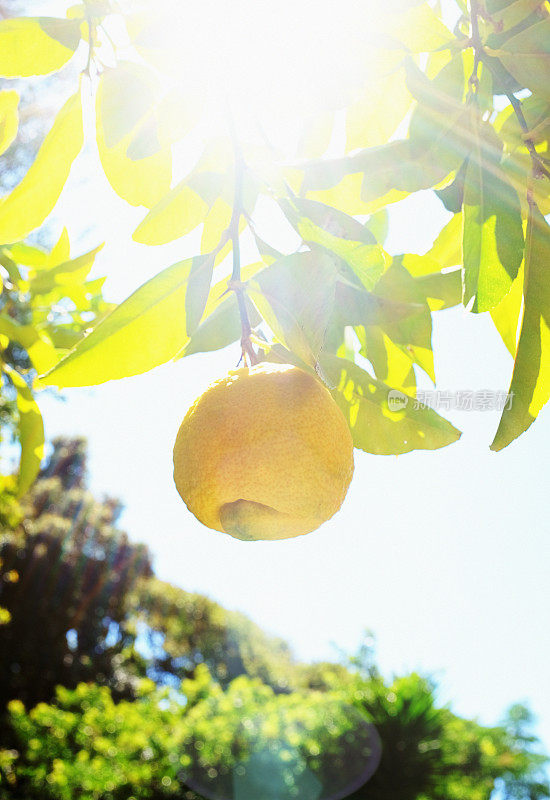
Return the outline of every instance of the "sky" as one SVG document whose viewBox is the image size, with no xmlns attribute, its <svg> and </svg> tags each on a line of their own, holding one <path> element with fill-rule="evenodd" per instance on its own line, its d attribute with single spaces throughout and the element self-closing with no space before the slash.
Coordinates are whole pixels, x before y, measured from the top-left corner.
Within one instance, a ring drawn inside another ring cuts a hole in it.
<svg viewBox="0 0 550 800">
<path fill-rule="evenodd" d="M 39 399 L 48 437 L 82 434 L 88 438 L 91 490 L 121 498 L 126 508 L 120 523 L 134 541 L 145 542 L 152 551 L 157 576 L 187 590 L 204 593 L 229 608 L 244 612 L 265 629 L 288 640 L 299 659 L 335 658 L 338 647 L 353 653 L 367 628 L 375 634 L 378 663 L 387 675 L 415 669 L 433 675 L 440 684 L 439 696 L 461 714 L 495 724 L 510 703 L 527 700 L 539 718 L 538 730 L 550 751 L 550 695 L 547 666 L 550 661 L 549 584 L 548 453 L 550 449 L 550 412 L 546 408 L 527 433 L 499 454 L 488 450 L 498 423 L 498 412 L 450 411 L 444 414 L 464 433 L 458 443 L 438 451 L 416 452 L 398 457 L 375 456 L 355 450 L 355 475 L 342 509 L 315 533 L 287 541 L 249 543 L 206 529 L 188 512 L 172 484 L 172 447 L 180 423 L 191 402 L 215 379 L 237 364 L 240 348 L 236 345 L 216 353 L 195 355 L 139 376 L 90 389 L 66 389 L 64 402 L 45 393 Z M 198 232 L 169 245 L 151 249 L 133 242 L 131 236 L 144 211 L 128 207 L 108 186 L 91 152 L 77 161 L 53 218 L 52 229 L 67 223 L 76 254 L 105 239 L 92 274 L 108 276 L 104 291 L 107 299 L 119 301 L 163 267 L 198 251 Z M 474 316 L 459 308 L 436 313 L 433 327 L 438 388 L 444 390 L 507 390 L 513 363 L 486 314 Z M 388 251 L 424 253 L 445 221 L 445 211 L 432 193 L 423 192 L 392 207 Z M 263 224 L 279 230 L 280 222 L 267 207 L 263 212 Z"/>
</svg>

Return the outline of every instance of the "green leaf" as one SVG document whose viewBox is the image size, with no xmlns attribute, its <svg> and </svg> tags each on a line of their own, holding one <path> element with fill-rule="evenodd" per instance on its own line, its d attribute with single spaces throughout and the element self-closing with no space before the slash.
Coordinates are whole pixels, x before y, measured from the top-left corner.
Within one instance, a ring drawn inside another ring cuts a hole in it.
<svg viewBox="0 0 550 800">
<path fill-rule="evenodd" d="M 468 162 L 466 158 L 456 173 L 452 183 L 439 190 L 435 190 L 435 192 L 447 210 L 454 214 L 458 213 L 462 210 L 464 190 L 464 184 Z"/>
<path fill-rule="evenodd" d="M 415 278 L 415 282 L 419 290 L 426 299 L 431 311 L 443 310 L 460 304 L 462 300 L 462 276 L 460 268 L 446 272 L 438 272 L 419 276 Z"/>
<path fill-rule="evenodd" d="M 421 367 L 430 377 L 435 382 L 433 353 L 431 341 L 432 331 L 432 320 L 430 310 L 425 297 L 417 283 L 409 274 L 403 265 L 402 260 L 396 256 L 391 266 L 383 276 L 376 287 L 376 294 L 395 303 L 408 304 L 416 304 L 416 312 L 389 320 L 381 326 L 385 332 L 393 342 L 401 346 L 411 359 Z"/>
<path fill-rule="evenodd" d="M 376 242 L 383 245 L 387 237 L 389 228 L 389 216 L 386 209 L 381 209 L 381 210 L 371 215 L 365 224 L 369 231 L 370 230 L 374 237 Z"/>
<path fill-rule="evenodd" d="M 530 26 L 508 39 L 500 50 L 491 51 L 491 55 L 497 56 L 510 73 L 522 86 L 527 88 L 540 97 L 550 100 L 550 17 Z"/>
<path fill-rule="evenodd" d="M 416 3 L 411 3 L 409 8 L 395 12 L 387 16 L 387 22 L 382 22 L 382 29 L 391 37 L 399 40 L 409 50 L 413 52 L 422 52 L 436 50 L 451 42 L 454 37 L 435 12 L 426 2 Z"/>
<path fill-rule="evenodd" d="M 523 319 L 509 392 L 512 404 L 504 409 L 491 449 L 498 451 L 505 447 L 529 427 L 550 397 L 550 283 L 548 279 L 548 266 L 550 262 L 550 227 L 536 206 L 531 206 L 529 215 L 526 240 Z"/>
<path fill-rule="evenodd" d="M 201 321 L 193 332 L 188 343 L 178 357 L 186 356 L 199 352 L 206 352 L 222 348 L 238 340 L 241 336 L 241 322 L 238 306 L 234 292 L 227 290 L 228 278 L 224 278 L 211 288 Z M 244 283 L 259 272 L 265 266 L 260 262 L 245 266 L 241 270 L 241 278 Z M 261 319 L 251 301 L 244 295 L 251 327 L 253 328 L 259 324 Z"/>
<path fill-rule="evenodd" d="M 241 335 L 241 322 L 236 298 L 232 292 L 195 330 L 181 355 L 189 355 L 200 352 L 208 352 L 222 348 L 238 340 Z M 251 307 L 255 311 L 254 307 L 249 304 L 249 311 Z"/>
<path fill-rule="evenodd" d="M 57 242 L 55 244 L 49 254 L 48 260 L 49 264 L 54 265 L 69 261 L 70 259 L 70 241 L 68 232 L 66 227 L 64 227 Z"/>
<path fill-rule="evenodd" d="M 513 281 L 511 289 L 508 293 L 496 307 L 492 309 L 490 313 L 493 321 L 505 345 L 513 358 L 515 357 L 517 348 L 517 341 L 518 327 L 522 308 L 523 290 L 523 264 L 515 280 Z"/>
<path fill-rule="evenodd" d="M 448 268 L 462 265 L 462 231 L 463 227 L 462 214 L 455 214 L 439 233 L 432 246 L 426 255 L 439 265 L 440 268 Z M 434 271 L 430 266 L 422 274 L 427 274 Z M 420 273 L 414 272 L 415 276 Z"/>
<path fill-rule="evenodd" d="M 36 272 L 32 272 L 29 278 L 29 287 L 32 296 L 47 294 L 56 288 L 69 286 L 82 283 L 92 268 L 97 253 L 103 248 L 102 244 L 92 250 L 76 258 L 46 269 L 39 267 Z"/>
<path fill-rule="evenodd" d="M 380 326 L 384 328 L 394 326 L 401 321 L 413 316 L 424 315 L 425 311 L 425 302 L 398 302 L 390 296 L 384 296 L 347 284 L 349 283 L 337 281 L 335 296 L 335 313 L 338 323 L 342 326 L 349 325 Z"/>
<path fill-rule="evenodd" d="M 18 113 L 19 94 L 14 90 L 0 91 L 0 154 L 4 153 L 14 140 L 17 134 L 19 120 Z"/>
<path fill-rule="evenodd" d="M 380 455 L 401 454 L 417 449 L 436 449 L 455 442 L 460 436 L 460 432 L 434 411 L 401 392 L 374 378 L 353 362 L 327 354 L 322 354 L 320 358 L 321 367 L 334 387 L 331 393 L 348 421 L 355 446 L 367 452 Z M 390 410 L 397 405 L 397 410 Z"/>
<path fill-rule="evenodd" d="M 361 327 L 354 329 L 361 345 L 360 354 L 368 359 L 373 366 L 376 377 L 387 384 L 404 392 L 414 397 L 416 393 L 416 378 L 412 362 L 408 354 L 399 346 L 393 343 L 389 337 L 378 326 Z"/>
<path fill-rule="evenodd" d="M 510 289 L 513 280 L 516 276 L 523 256 L 523 232 L 519 199 L 516 192 L 500 168 L 500 143 L 491 126 L 478 120 L 474 128 L 475 138 L 465 177 L 463 228 L 464 304 L 467 305 L 475 297 L 472 309 L 475 313 L 486 311 L 497 305 Z"/>
<path fill-rule="evenodd" d="M 186 326 L 189 337 L 197 328 L 203 315 L 209 294 L 213 273 L 215 257 L 215 252 L 206 256 L 204 260 L 195 259 L 189 275 L 188 284 L 185 299 Z"/>
<path fill-rule="evenodd" d="M 394 133 L 410 107 L 412 99 L 405 82 L 401 53 L 388 51 L 385 55 L 385 72 L 380 75 L 371 75 L 358 100 L 349 107 L 346 116 L 346 147 L 347 151 L 361 148 L 374 147 L 386 144 Z"/>
<path fill-rule="evenodd" d="M 529 138 L 537 145 L 548 141 L 550 134 L 550 102 L 538 96 L 532 95 L 521 100 L 521 107 L 529 132 Z M 497 132 L 507 145 L 510 152 L 519 149 L 528 153 L 523 130 L 511 104 L 503 109 L 497 116 L 494 125 Z"/>
<path fill-rule="evenodd" d="M 60 386 L 86 386 L 143 373 L 173 358 L 185 345 L 189 339 L 186 328 L 185 297 L 191 271 L 203 269 L 209 271 L 211 267 L 210 256 L 198 256 L 177 263 L 166 269 L 144 284 L 100 322 L 57 366 L 42 378 L 42 384 Z"/>
<path fill-rule="evenodd" d="M 133 233 L 133 239 L 138 242 L 150 245 L 161 245 L 185 235 L 193 230 L 205 219 L 208 211 L 208 205 L 200 196 L 187 185 L 186 181 L 182 181 L 157 203 L 149 212 Z"/>
<path fill-rule="evenodd" d="M 39 471 L 44 452 L 44 431 L 41 413 L 30 389 L 21 375 L 7 364 L 3 364 L 2 368 L 9 378 L 17 391 L 17 408 L 19 415 L 19 441 L 21 445 L 21 452 L 18 481 L 18 497 L 22 496 L 31 486 Z"/>
<path fill-rule="evenodd" d="M 97 93 L 96 110 L 96 131 L 99 154 L 106 176 L 114 190 L 131 205 L 153 207 L 169 192 L 172 173 L 172 161 L 170 143 L 163 141 L 158 129 L 159 124 L 156 100 L 160 100 L 161 86 L 157 77 L 145 66 L 132 62 L 119 62 L 115 68 L 107 69 L 100 76 Z"/>
<path fill-rule="evenodd" d="M 0 334 L 7 336 L 11 341 L 15 342 L 27 350 L 30 359 L 35 369 L 40 373 L 49 369 L 59 360 L 54 346 L 47 336 L 39 331 L 32 325 L 21 325 L 6 315 L 1 314 L 0 317 Z"/>
<path fill-rule="evenodd" d="M 54 207 L 64 186 L 73 162 L 82 147 L 83 141 L 82 113 L 80 93 L 78 92 L 69 98 L 58 114 L 51 129 L 45 138 L 32 165 L 22 180 L 9 195 L 0 202 L 0 242 L 7 243 L 16 242 L 24 238 L 33 230 L 41 225 Z"/>
<path fill-rule="evenodd" d="M 216 249 L 220 244 L 225 233 L 226 236 L 230 224 L 232 213 L 232 206 L 221 197 L 218 197 L 211 206 L 205 219 L 201 239 L 201 252 L 210 252 Z M 218 257 L 218 260 L 223 260 Z M 222 254 L 224 250 L 222 247 Z"/>
<path fill-rule="evenodd" d="M 18 242 L 13 244 L 6 250 L 14 261 L 20 264 L 36 268 L 49 265 L 49 256 L 48 252 L 38 247 L 30 245 L 24 242 Z"/>
<path fill-rule="evenodd" d="M 223 348 L 237 341 L 241 338 L 242 329 L 238 305 L 235 295 L 231 292 L 198 327 L 193 334 L 182 355 L 186 356 L 200 352 L 208 352 Z M 249 299 L 245 298 L 250 323 L 252 328 L 258 325 L 261 321 L 259 314 Z"/>
<path fill-rule="evenodd" d="M 316 243 L 322 243 L 313 238 L 308 238 L 303 232 L 315 235 L 317 229 L 322 229 L 321 233 L 316 235 L 322 236 L 325 232 L 333 237 L 370 245 L 376 245 L 376 239 L 367 227 L 353 217 L 335 208 L 313 200 L 293 197 L 292 199 L 284 199 L 280 201 L 280 205 L 288 219 L 295 228 L 303 237 L 305 241 L 312 241 Z"/>
<path fill-rule="evenodd" d="M 372 289 L 388 265 L 389 260 L 369 229 L 353 218 L 335 209 L 312 200 L 294 198 L 290 200 L 284 200 L 280 202 L 281 207 L 304 241 L 311 245 L 317 245 L 326 251 L 335 255 L 345 263 L 367 289 Z"/>
<path fill-rule="evenodd" d="M 36 75 L 44 75 L 58 70 L 72 57 L 80 40 L 80 21 L 76 19 L 71 20 L 46 17 L 18 17 L 0 21 L 0 75 L 4 77 L 26 77 Z"/>
<path fill-rule="evenodd" d="M 281 343 L 294 352 L 307 364 L 315 365 L 323 344 L 328 323 L 333 308 L 336 278 L 337 274 L 331 258 L 309 251 L 286 256 L 260 272 L 248 284 L 248 292 L 259 312 Z"/>
<path fill-rule="evenodd" d="M 433 80 L 429 80 L 410 59 L 407 64 L 408 85 L 412 93 L 419 101 L 411 117 L 409 132 L 411 156 L 430 176 L 433 186 L 451 172 L 457 170 L 467 156 L 471 148 L 471 130 L 472 110 L 471 105 L 464 103 L 468 86 L 467 66 L 463 54 L 459 52 L 440 71 Z"/>
</svg>

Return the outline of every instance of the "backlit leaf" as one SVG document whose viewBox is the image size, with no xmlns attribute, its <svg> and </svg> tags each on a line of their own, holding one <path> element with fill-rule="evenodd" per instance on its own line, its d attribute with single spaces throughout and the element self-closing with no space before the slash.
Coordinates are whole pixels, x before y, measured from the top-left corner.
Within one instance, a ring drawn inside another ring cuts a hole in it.
<svg viewBox="0 0 550 800">
<path fill-rule="evenodd" d="M 18 110 L 19 94 L 14 90 L 0 91 L 0 154 L 4 153 L 14 140 L 17 134 L 19 118 L 18 115 Z"/>
<path fill-rule="evenodd" d="M 42 383 L 61 387 L 92 385 L 145 372 L 173 358 L 185 345 L 189 338 L 186 331 L 185 298 L 189 277 L 192 270 L 211 269 L 209 257 L 199 256 L 179 262 L 164 270 L 139 288 L 96 326 L 57 366 L 42 378 Z"/>
<path fill-rule="evenodd" d="M 409 50 L 413 52 L 419 52 L 435 50 L 449 43 L 453 38 L 451 33 L 427 2 L 413 3 L 409 8 L 388 15 L 388 19 L 383 28 L 387 34 L 399 40 Z"/>
<path fill-rule="evenodd" d="M 496 307 L 491 310 L 491 317 L 505 345 L 513 358 L 515 357 L 517 348 L 517 341 L 518 327 L 522 308 L 523 288 L 523 266 L 521 266 L 517 276 L 513 282 L 509 292 Z"/>
<path fill-rule="evenodd" d="M 12 341 L 22 346 L 26 350 L 34 368 L 39 373 L 44 372 L 52 367 L 59 359 L 54 346 L 45 333 L 38 330 L 32 325 L 21 325 L 6 315 L 0 314 L 0 334 L 6 336 Z"/>
<path fill-rule="evenodd" d="M 286 215 L 306 243 L 316 245 L 335 255 L 347 265 L 367 289 L 372 289 L 390 262 L 368 228 L 352 217 L 337 210 L 312 200 L 295 198 L 280 203 Z"/>
<path fill-rule="evenodd" d="M 16 403 L 19 416 L 18 426 L 19 430 L 18 438 L 21 445 L 21 451 L 18 481 L 18 496 L 22 496 L 30 487 L 38 473 L 44 452 L 44 428 L 41 413 L 31 391 L 22 376 L 15 370 L 5 363 L 2 367 L 17 390 L 17 399 Z"/>
<path fill-rule="evenodd" d="M 85 279 L 92 267 L 97 253 L 102 249 L 103 245 L 100 245 L 92 250 L 76 258 L 56 265 L 47 269 L 39 268 L 36 272 L 32 272 L 29 277 L 29 286 L 31 295 L 41 295 L 46 294 L 58 287 L 67 286 L 73 284 L 81 284 Z"/>
<path fill-rule="evenodd" d="M 412 99 L 405 82 L 404 70 L 400 68 L 401 54 L 395 52 L 392 66 L 388 65 L 385 74 L 370 76 L 367 84 L 359 99 L 348 108 L 346 119 L 346 150 L 379 146 L 387 143 L 406 114 Z"/>
<path fill-rule="evenodd" d="M 161 245 L 185 235 L 193 230 L 205 219 L 208 211 L 207 203 L 183 181 L 175 187 L 153 207 L 133 233 L 133 239 L 138 242 L 151 245 Z"/>
<path fill-rule="evenodd" d="M 320 358 L 321 367 L 333 386 L 331 393 L 344 414 L 350 427 L 355 447 L 379 455 L 401 454 L 417 449 L 436 449 L 455 442 L 460 436 L 460 432 L 433 410 L 419 403 L 405 394 L 374 378 L 353 362 L 327 354 L 322 354 Z"/>
<path fill-rule="evenodd" d="M 69 98 L 58 114 L 51 129 L 45 138 L 34 161 L 25 176 L 9 195 L 0 202 L 0 242 L 7 243 L 16 242 L 24 238 L 33 230 L 41 225 L 54 207 L 64 186 L 73 162 L 82 147 L 83 141 L 82 113 L 80 91 Z"/>
<path fill-rule="evenodd" d="M 517 194 L 500 168 L 500 145 L 491 127 L 479 121 L 474 127 L 473 149 L 466 171 L 464 193 L 463 238 L 464 292 L 463 300 L 466 306 L 474 297 L 472 310 L 476 312 L 486 311 L 496 306 L 510 289 L 513 280 L 516 276 L 523 256 L 523 234 L 520 204 Z"/>
<path fill-rule="evenodd" d="M 334 300 L 336 273 L 333 263 L 329 258 L 313 252 L 301 252 L 283 258 L 261 271 L 248 284 L 249 295 L 260 313 L 279 341 L 310 365 L 315 365 L 323 343 Z"/>
<path fill-rule="evenodd" d="M 36 268 L 49 265 L 49 255 L 47 251 L 39 247 L 34 246 L 24 242 L 18 242 L 13 244 L 9 248 L 9 253 L 12 259 L 19 264 L 27 265 Z"/>
<path fill-rule="evenodd" d="M 374 368 L 375 376 L 380 380 L 414 397 L 416 392 L 416 379 L 413 366 L 410 357 L 383 332 L 381 328 L 375 326 L 361 327 L 354 329 L 361 345 L 360 354 L 368 359 Z"/>
<path fill-rule="evenodd" d="M 98 149 L 105 174 L 114 190 L 131 205 L 151 207 L 158 203 L 169 191 L 172 172 L 172 162 L 170 146 L 159 139 L 157 103 L 161 95 L 161 85 L 155 75 L 143 65 L 131 62 L 119 62 L 116 68 L 106 69 L 100 76 L 97 93 L 96 110 L 96 129 Z"/>
<path fill-rule="evenodd" d="M 526 237 L 524 292 L 524 308 L 519 339 L 510 388 L 511 404 L 504 409 L 491 449 L 500 451 L 529 427 L 550 397 L 550 283 L 548 279 L 548 265 L 550 261 L 550 227 L 536 206 L 531 206 Z"/>
<path fill-rule="evenodd" d="M 48 74 L 61 68 L 72 56 L 78 45 L 80 38 L 80 20 L 72 20 L 49 17 L 20 17 L 0 20 L 0 75 L 4 77 L 23 77 Z"/>
<path fill-rule="evenodd" d="M 545 19 L 528 27 L 507 40 L 500 50 L 496 50 L 493 55 L 497 56 L 507 69 L 518 81 L 522 87 L 526 87 L 536 94 L 550 100 L 550 17 Z"/>
</svg>

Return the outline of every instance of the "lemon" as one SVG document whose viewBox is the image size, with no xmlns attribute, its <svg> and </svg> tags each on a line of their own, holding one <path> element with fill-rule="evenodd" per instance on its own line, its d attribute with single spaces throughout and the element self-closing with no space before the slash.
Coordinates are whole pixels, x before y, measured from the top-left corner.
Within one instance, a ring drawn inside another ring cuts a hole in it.
<svg viewBox="0 0 550 800">
<path fill-rule="evenodd" d="M 243 540 L 284 539 L 308 533 L 333 516 L 344 500 L 353 472 L 353 443 L 345 418 L 328 391 L 319 380 L 302 370 L 290 365 L 261 364 L 250 368 L 238 369 L 212 384 L 195 402 L 186 415 L 179 430 L 174 448 L 174 478 L 177 490 L 191 512 L 205 525 Z"/>
</svg>

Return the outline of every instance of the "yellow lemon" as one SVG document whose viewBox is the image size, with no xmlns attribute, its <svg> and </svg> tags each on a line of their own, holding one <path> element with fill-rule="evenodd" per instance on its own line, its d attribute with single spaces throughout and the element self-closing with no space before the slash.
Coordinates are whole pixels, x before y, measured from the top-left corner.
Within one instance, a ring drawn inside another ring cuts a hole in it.
<svg viewBox="0 0 550 800">
<path fill-rule="evenodd" d="M 353 444 L 349 429 L 343 415 L 326 388 L 315 377 L 293 366 L 261 364 L 250 368 L 238 369 L 212 384 L 195 402 L 186 415 L 179 430 L 174 449 L 174 478 L 177 490 L 191 512 L 206 526 L 244 540 L 290 538 L 310 532 L 334 515 L 344 500 L 353 472 Z"/>
</svg>

